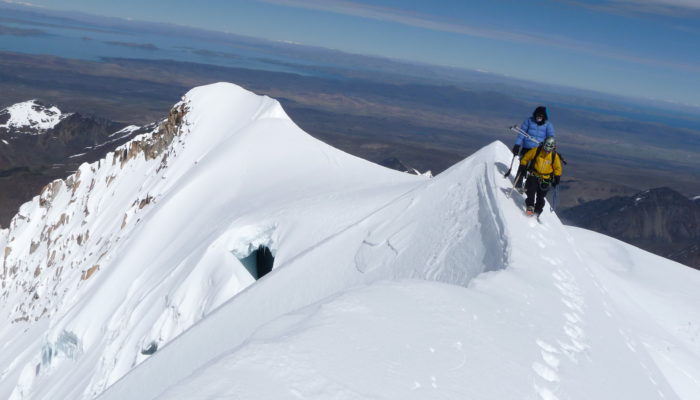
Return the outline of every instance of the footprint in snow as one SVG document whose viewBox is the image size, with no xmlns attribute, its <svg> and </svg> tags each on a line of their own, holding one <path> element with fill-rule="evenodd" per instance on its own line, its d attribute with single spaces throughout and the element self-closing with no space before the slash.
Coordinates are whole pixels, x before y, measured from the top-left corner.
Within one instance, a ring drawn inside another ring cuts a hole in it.
<svg viewBox="0 0 700 400">
<path fill-rule="evenodd" d="M 547 388 L 544 387 L 540 387 L 536 384 L 534 384 L 534 388 L 535 390 L 539 395 L 542 400 L 558 400 L 558 398 L 552 391 Z"/>
<path fill-rule="evenodd" d="M 549 353 L 558 353 L 558 350 L 553 346 L 544 341 L 537 339 L 536 342 L 539 347 L 543 350 Z"/>
<path fill-rule="evenodd" d="M 568 322 L 575 324 L 582 322 L 582 319 L 579 314 L 575 313 L 565 313 L 564 315 Z"/>
<path fill-rule="evenodd" d="M 570 325 L 567 324 L 564 328 L 565 333 L 571 338 L 577 340 L 581 340 L 585 338 L 585 336 L 582 330 L 582 329 L 577 326 L 572 324 Z"/>
<path fill-rule="evenodd" d="M 542 350 L 541 353 L 543 360 L 552 368 L 556 370 L 558 367 L 560 363 L 560 359 L 552 354 L 552 353 Z"/>
<path fill-rule="evenodd" d="M 553 369 L 538 362 L 533 362 L 532 367 L 536 374 L 546 381 L 549 382 L 559 382 L 559 376 Z"/>
</svg>

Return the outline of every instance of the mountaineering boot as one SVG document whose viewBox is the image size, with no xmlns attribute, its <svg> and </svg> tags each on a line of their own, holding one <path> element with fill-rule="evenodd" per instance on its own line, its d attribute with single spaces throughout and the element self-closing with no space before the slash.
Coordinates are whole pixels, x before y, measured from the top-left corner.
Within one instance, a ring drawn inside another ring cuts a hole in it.
<svg viewBox="0 0 700 400">
<path fill-rule="evenodd" d="M 535 214 L 534 210 L 534 206 L 528 206 L 526 210 L 526 215 L 529 216 L 533 216 Z"/>
</svg>

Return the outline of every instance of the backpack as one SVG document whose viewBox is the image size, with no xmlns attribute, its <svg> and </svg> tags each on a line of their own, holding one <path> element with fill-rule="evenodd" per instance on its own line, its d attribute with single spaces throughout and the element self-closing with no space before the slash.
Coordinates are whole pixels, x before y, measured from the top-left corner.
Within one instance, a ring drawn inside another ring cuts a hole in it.
<svg viewBox="0 0 700 400">
<path fill-rule="evenodd" d="M 542 150 L 544 144 L 540 144 L 537 149 L 535 154 L 532 160 L 530 160 L 527 166 L 527 171 L 530 173 L 534 171 L 534 162 L 537 158 Z M 552 152 L 552 169 L 557 156 L 559 156 L 560 162 L 566 165 L 567 163 L 561 155 L 561 154 L 557 153 L 555 148 Z M 553 177 L 554 173 L 554 172 L 550 173 Z"/>
</svg>

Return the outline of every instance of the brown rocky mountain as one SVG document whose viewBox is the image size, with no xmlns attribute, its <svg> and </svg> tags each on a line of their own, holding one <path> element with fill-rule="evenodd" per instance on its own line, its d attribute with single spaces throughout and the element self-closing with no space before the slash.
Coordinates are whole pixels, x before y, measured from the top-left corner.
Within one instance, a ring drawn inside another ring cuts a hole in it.
<svg viewBox="0 0 700 400">
<path fill-rule="evenodd" d="M 700 203 L 688 198 L 669 188 L 663 187 L 645 191 L 632 196 L 618 196 L 603 200 L 596 200 L 562 211 L 559 216 L 565 223 L 599 232 L 700 270 Z"/>
<path fill-rule="evenodd" d="M 150 127 L 127 126 L 100 118 L 82 115 L 77 113 L 64 114 L 56 107 L 32 100 L 27 102 L 15 104 L 0 111 L 0 226 L 6 226 L 17 211 L 20 205 L 29 200 L 39 192 L 41 188 L 55 179 L 64 178 L 75 170 L 84 162 L 93 162 L 140 133 L 146 132 Z"/>
</svg>

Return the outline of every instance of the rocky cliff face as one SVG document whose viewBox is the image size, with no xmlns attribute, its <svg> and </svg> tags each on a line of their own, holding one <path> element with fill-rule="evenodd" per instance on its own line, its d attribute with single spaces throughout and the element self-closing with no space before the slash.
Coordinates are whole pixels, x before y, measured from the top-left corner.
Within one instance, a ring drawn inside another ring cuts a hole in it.
<svg viewBox="0 0 700 400">
<path fill-rule="evenodd" d="M 99 270 L 101 263 L 110 256 L 110 251 L 140 221 L 139 217 L 154 200 L 151 196 L 135 193 L 136 200 L 124 206 L 120 221 L 103 221 L 100 226 L 111 225 L 115 227 L 108 235 L 97 237 L 92 227 L 96 209 L 111 206 L 102 201 L 96 193 L 104 193 L 124 184 L 120 183 L 120 172 L 130 160 L 138 158 L 146 162 L 160 157 L 160 167 L 165 167 L 172 151 L 169 146 L 180 132 L 187 105 L 181 103 L 172 109 L 166 120 L 154 125 L 152 131 L 135 138 L 130 142 L 107 154 L 105 158 L 91 164 L 83 163 L 76 172 L 64 179 L 57 179 L 44 186 L 39 195 L 23 205 L 12 219 L 7 229 L 0 232 L 0 243 L 4 252 L 0 255 L 0 299 L 14 298 L 15 306 L 11 313 L 11 321 L 34 321 L 51 314 L 55 307 L 60 305 L 62 295 L 79 287 L 81 282 L 87 280 Z M 16 278 L 20 276 L 33 276 L 31 281 Z"/>
<path fill-rule="evenodd" d="M 55 106 L 47 106 L 35 100 L 17 104 L 0 111 L 0 226 L 7 226 L 10 220 L 17 212 L 19 206 L 28 200 L 44 186 L 55 179 L 64 178 L 76 170 L 83 162 L 94 162 L 138 134 L 152 130 L 154 127 L 144 127 L 128 126 L 103 119 L 76 114 L 64 114 Z"/>
<path fill-rule="evenodd" d="M 569 224 L 593 230 L 619 239 L 654 253 L 677 261 L 700 270 L 700 204 L 668 188 L 656 188 L 627 197 L 623 196 L 589 202 L 566 210 L 561 213 L 562 220 Z"/>
</svg>

